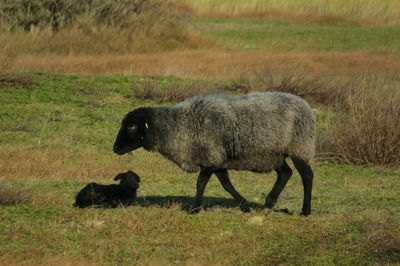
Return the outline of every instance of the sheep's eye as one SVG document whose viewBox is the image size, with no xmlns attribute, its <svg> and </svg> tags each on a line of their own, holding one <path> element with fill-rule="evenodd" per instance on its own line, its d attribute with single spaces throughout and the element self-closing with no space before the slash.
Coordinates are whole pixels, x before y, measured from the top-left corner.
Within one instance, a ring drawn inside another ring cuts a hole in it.
<svg viewBox="0 0 400 266">
<path fill-rule="evenodd" d="M 127 132 L 131 134 L 136 132 L 138 129 L 139 128 L 135 125 L 131 125 L 127 126 Z"/>
</svg>

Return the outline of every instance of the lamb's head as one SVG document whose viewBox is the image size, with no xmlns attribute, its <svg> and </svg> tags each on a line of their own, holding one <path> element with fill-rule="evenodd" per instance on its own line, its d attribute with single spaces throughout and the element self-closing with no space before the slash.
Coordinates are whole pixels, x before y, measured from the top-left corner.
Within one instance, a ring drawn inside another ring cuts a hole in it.
<svg viewBox="0 0 400 266">
<path fill-rule="evenodd" d="M 149 126 L 147 120 L 147 108 L 138 108 L 133 111 L 128 113 L 122 121 L 121 127 L 118 134 L 114 144 L 114 152 L 121 155 L 139 148 L 143 146 L 145 137 Z"/>
<path fill-rule="evenodd" d="M 138 175 L 132 171 L 126 171 L 128 172 L 118 174 L 114 179 L 116 181 L 120 180 L 120 186 L 122 186 L 127 187 L 136 191 L 139 187 L 140 179 Z"/>
</svg>

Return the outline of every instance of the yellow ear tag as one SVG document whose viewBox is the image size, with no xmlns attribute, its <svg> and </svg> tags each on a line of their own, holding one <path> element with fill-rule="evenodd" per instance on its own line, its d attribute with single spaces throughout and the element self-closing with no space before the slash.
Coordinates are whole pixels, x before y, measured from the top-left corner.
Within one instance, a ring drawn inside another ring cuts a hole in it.
<svg viewBox="0 0 400 266">
<path fill-rule="evenodd" d="M 149 128 L 148 124 L 146 123 L 145 122 L 145 127 L 148 128 Z"/>
</svg>

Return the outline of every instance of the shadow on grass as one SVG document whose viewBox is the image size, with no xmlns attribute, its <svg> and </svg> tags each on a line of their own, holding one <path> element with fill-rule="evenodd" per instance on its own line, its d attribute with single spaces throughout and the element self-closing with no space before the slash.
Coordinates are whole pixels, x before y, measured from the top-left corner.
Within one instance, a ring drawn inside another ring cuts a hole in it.
<svg viewBox="0 0 400 266">
<path fill-rule="evenodd" d="M 138 197 L 135 203 L 136 206 L 146 207 L 153 206 L 165 208 L 171 208 L 177 206 L 183 211 L 189 211 L 194 201 L 194 197 L 182 196 L 148 196 L 144 197 Z M 238 203 L 234 200 L 229 198 L 211 197 L 204 197 L 202 207 L 206 209 L 214 207 L 231 208 L 239 208 Z M 253 202 L 248 202 L 251 209 L 256 211 L 260 211 L 265 208 L 261 205 Z M 289 215 L 293 215 L 293 213 L 287 209 L 278 209 L 273 212 L 279 212 L 284 213 Z"/>
<path fill-rule="evenodd" d="M 148 196 L 144 197 L 138 197 L 134 205 L 145 207 L 154 206 L 165 208 L 170 208 L 177 205 L 180 206 L 181 210 L 188 211 L 193 203 L 195 198 L 186 196 Z M 226 198 L 212 197 L 204 197 L 202 206 L 205 209 L 213 207 L 218 206 L 226 208 L 234 208 L 239 206 L 233 199 Z"/>
</svg>

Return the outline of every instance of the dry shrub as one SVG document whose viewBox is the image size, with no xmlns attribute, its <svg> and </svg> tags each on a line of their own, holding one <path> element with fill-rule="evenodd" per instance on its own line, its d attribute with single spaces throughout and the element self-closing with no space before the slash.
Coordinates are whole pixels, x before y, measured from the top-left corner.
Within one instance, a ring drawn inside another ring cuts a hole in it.
<svg viewBox="0 0 400 266">
<path fill-rule="evenodd" d="M 158 103 L 179 102 L 196 95 L 201 94 L 213 93 L 226 91 L 243 93 L 251 91 L 251 86 L 249 82 L 244 80 L 235 80 L 225 83 L 217 81 L 213 82 L 197 81 L 175 80 L 167 82 L 162 82 L 156 77 L 147 77 L 142 81 L 133 83 L 132 88 L 134 91 L 137 98 L 144 100 L 150 100 Z"/>
<path fill-rule="evenodd" d="M 28 186 L 11 186 L 7 184 L 4 180 L 0 180 L 0 206 L 14 205 L 16 204 L 29 202 L 30 201 L 32 196 L 31 192 L 31 188 Z"/>
<path fill-rule="evenodd" d="M 17 1 L 6 1 L 0 4 L 0 20 L 2 27 L 0 39 L 0 47 L 4 44 L 13 43 L 17 52 L 30 54 L 39 53 L 48 53 L 64 55 L 77 54 L 123 54 L 135 52 L 166 51 L 177 48 L 186 49 L 192 49 L 209 45 L 211 42 L 188 30 L 179 20 L 176 14 L 182 11 L 170 1 L 150 0 L 122 1 L 92 0 L 88 1 L 64 0 L 29 1 L 25 0 Z"/>
<path fill-rule="evenodd" d="M 358 90 L 353 90 L 349 93 L 340 101 L 331 103 L 331 110 L 336 113 L 327 122 L 327 129 L 321 133 L 319 143 L 319 158 L 335 162 L 362 165 L 374 165 L 386 167 L 400 167 L 400 92 L 397 87 L 389 87 L 378 89 L 365 88 L 361 83 Z"/>
<path fill-rule="evenodd" d="M 344 79 L 340 80 L 336 80 L 333 78 L 323 78 L 309 75 L 295 67 L 281 72 L 283 73 L 274 73 L 270 71 L 263 72 L 263 75 L 258 74 L 261 85 L 259 89 L 266 91 L 277 91 L 291 93 L 304 98 L 313 105 L 324 106 L 328 106 L 333 102 L 343 102 L 343 98 L 351 91 L 355 88 L 350 86 L 350 82 Z"/>
<path fill-rule="evenodd" d="M 4 0 L 0 2 L 0 10 L 2 27 L 9 31 L 14 31 L 20 29 L 30 31 L 32 26 L 42 28 L 49 28 L 53 31 L 58 31 L 66 28 L 75 23 L 80 16 L 84 16 L 96 19 L 91 26 L 100 27 L 105 25 L 120 28 L 125 28 L 131 26 L 132 19 L 139 17 L 143 14 L 148 15 L 148 13 L 159 12 L 163 16 L 166 10 L 172 3 L 156 0 L 138 0 L 130 1 L 118 0 L 114 1 L 102 0 L 88 0 L 84 1 L 74 0 L 21 0 L 17 1 L 11 0 Z"/>
<path fill-rule="evenodd" d="M 21 88 L 31 88 L 37 84 L 37 83 L 32 77 L 26 76 L 17 76 L 6 74 L 2 74 L 4 75 L 0 75 L 0 88 L 20 87 Z"/>
</svg>

